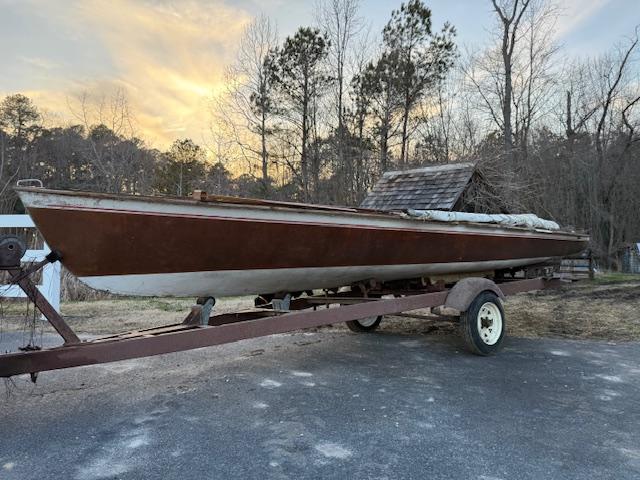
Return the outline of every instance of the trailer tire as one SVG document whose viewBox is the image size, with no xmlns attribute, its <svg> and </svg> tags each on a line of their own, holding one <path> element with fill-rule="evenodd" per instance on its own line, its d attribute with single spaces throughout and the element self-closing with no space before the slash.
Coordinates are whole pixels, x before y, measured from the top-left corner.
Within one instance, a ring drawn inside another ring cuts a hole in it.
<svg viewBox="0 0 640 480">
<path fill-rule="evenodd" d="M 352 332 L 359 333 L 363 333 L 372 332 L 376 330 L 379 326 L 382 320 L 383 316 L 381 315 L 376 317 L 369 317 L 364 319 L 356 320 L 349 321 L 345 322 L 347 326 Z"/>
<path fill-rule="evenodd" d="M 467 347 L 472 353 L 483 356 L 491 355 L 497 352 L 501 346 L 505 332 L 505 313 L 499 298 L 493 291 L 483 291 L 473 299 L 469 307 L 460 317 L 460 327 L 463 339 Z"/>
</svg>

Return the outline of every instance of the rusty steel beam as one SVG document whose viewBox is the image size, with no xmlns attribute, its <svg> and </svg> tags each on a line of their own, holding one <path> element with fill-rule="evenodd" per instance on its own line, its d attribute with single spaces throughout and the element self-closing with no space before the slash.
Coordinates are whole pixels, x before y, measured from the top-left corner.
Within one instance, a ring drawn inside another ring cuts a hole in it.
<svg viewBox="0 0 640 480">
<path fill-rule="evenodd" d="M 319 296 L 315 297 L 311 297 L 305 298 L 306 302 L 311 305 L 340 304 L 344 305 L 351 304 L 357 304 L 367 302 L 380 301 L 380 298 L 370 297 L 346 297 Z"/>
<path fill-rule="evenodd" d="M 505 281 L 497 284 L 498 287 L 503 293 L 506 296 L 533 290 L 541 290 L 549 288 L 556 288 L 564 284 L 560 279 L 555 279 L 533 278 L 534 279 L 529 279 L 510 281 Z"/>
<path fill-rule="evenodd" d="M 12 353 L 0 355 L 0 377 L 30 373 L 144 357 L 216 345 L 335 323 L 339 323 L 374 316 L 387 315 L 443 305 L 448 294 L 447 290 L 439 292 L 425 293 L 373 301 L 365 301 L 350 305 L 324 309 L 296 311 L 280 314 L 267 311 L 241 312 L 210 317 L 209 325 L 178 324 L 133 331 L 80 343 L 68 341 L 63 346 L 35 351 Z M 528 279 L 502 282 L 499 286 L 505 296 L 521 292 L 558 286 L 561 282 L 541 279 Z M 77 337 L 71 330 L 72 337 L 65 330 L 66 322 L 56 328 L 66 341 Z M 59 316 L 54 310 L 55 315 L 47 316 L 53 326 Z M 46 308 L 49 302 L 38 302 L 38 308 Z M 35 299 L 39 297 L 30 290 Z"/>
<path fill-rule="evenodd" d="M 243 321 L 215 326 L 182 326 L 181 330 L 164 333 L 140 332 L 138 336 L 120 338 L 115 337 L 102 341 L 98 339 L 77 344 L 30 352 L 13 353 L 0 356 L 0 378 L 23 374 L 144 357 L 228 343 L 244 339 L 253 338 L 335 323 L 340 323 L 376 315 L 384 315 L 442 304 L 446 297 L 446 291 L 384 300 L 315 311 L 294 312 L 274 317 Z"/>
<path fill-rule="evenodd" d="M 442 321 L 444 317 L 439 315 L 424 315 L 420 314 L 400 313 L 394 313 L 393 316 L 404 318 L 408 318 L 417 319 L 428 321 Z"/>
<path fill-rule="evenodd" d="M 208 323 L 209 326 L 217 326 L 251 320 L 254 320 L 267 317 L 272 317 L 280 315 L 279 313 L 272 310 L 265 310 L 261 311 L 252 311 L 229 313 L 211 316 Z"/>
<path fill-rule="evenodd" d="M 12 281 L 15 281 L 39 310 L 47 319 L 53 327 L 64 340 L 66 344 L 76 344 L 80 343 L 80 339 L 53 307 L 40 292 L 36 285 L 32 282 L 30 278 L 22 275 L 23 270 L 18 268 L 16 269 L 10 269 L 9 272 L 12 276 Z"/>
</svg>

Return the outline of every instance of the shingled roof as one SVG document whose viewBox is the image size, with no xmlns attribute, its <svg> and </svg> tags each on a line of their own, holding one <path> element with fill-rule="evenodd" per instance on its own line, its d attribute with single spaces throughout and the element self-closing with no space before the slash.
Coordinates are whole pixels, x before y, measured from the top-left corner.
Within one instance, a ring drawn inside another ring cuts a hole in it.
<svg viewBox="0 0 640 480">
<path fill-rule="evenodd" d="M 475 166 L 470 163 L 458 163 L 425 167 L 411 170 L 385 172 L 369 194 L 362 203 L 360 207 L 381 210 L 430 209 L 439 210 L 453 210 L 465 189 L 469 184 L 474 174 Z"/>
</svg>

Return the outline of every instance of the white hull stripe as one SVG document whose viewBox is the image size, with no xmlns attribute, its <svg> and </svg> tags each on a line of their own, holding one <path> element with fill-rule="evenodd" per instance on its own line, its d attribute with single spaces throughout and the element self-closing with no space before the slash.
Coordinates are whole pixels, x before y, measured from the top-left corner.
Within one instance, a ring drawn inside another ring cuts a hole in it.
<svg viewBox="0 0 640 480">
<path fill-rule="evenodd" d="M 325 267 L 188 272 L 161 274 L 147 274 L 80 277 L 82 281 L 93 288 L 126 295 L 191 297 L 206 296 L 221 297 L 225 296 L 250 295 L 283 291 L 298 291 L 345 286 L 361 280 L 374 278 L 383 281 L 411 278 L 433 275 L 440 275 L 475 272 L 514 267 L 542 262 L 549 259 L 546 257 L 492 261 L 375 266 Z"/>
</svg>

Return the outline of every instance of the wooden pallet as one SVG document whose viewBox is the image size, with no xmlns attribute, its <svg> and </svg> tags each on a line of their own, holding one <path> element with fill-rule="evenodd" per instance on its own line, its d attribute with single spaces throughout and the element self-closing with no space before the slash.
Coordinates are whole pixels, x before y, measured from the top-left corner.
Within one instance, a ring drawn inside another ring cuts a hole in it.
<svg viewBox="0 0 640 480">
<path fill-rule="evenodd" d="M 594 272 L 593 269 L 593 261 L 589 258 L 582 258 L 578 259 L 563 259 L 561 262 L 559 273 L 561 277 L 569 277 L 575 279 L 593 279 Z"/>
</svg>

